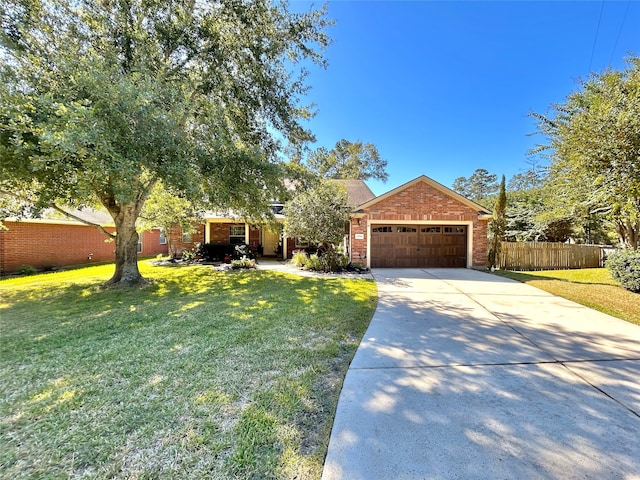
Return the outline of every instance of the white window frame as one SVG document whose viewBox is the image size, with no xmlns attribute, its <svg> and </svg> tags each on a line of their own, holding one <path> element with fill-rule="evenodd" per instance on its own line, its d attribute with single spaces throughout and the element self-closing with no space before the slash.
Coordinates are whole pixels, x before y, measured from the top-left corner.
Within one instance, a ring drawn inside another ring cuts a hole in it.
<svg viewBox="0 0 640 480">
<path fill-rule="evenodd" d="M 237 224 L 229 226 L 229 244 L 247 244 L 246 228 L 245 224 Z M 241 239 L 243 240 L 240 242 L 235 242 L 231 239 Z M 238 233 L 242 228 L 242 234 Z M 232 230 L 236 229 L 235 234 Z"/>
</svg>

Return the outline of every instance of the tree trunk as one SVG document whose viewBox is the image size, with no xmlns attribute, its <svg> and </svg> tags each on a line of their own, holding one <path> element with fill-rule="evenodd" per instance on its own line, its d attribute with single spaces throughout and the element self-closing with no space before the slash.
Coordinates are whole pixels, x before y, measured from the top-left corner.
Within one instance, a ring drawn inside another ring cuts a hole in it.
<svg viewBox="0 0 640 480">
<path fill-rule="evenodd" d="M 132 205 L 110 205 L 109 212 L 112 216 L 115 222 L 116 232 L 115 242 L 116 246 L 115 253 L 115 271 L 113 276 L 105 285 L 119 285 L 128 286 L 146 284 L 147 282 L 140 273 L 138 267 L 137 249 L 139 236 L 136 230 L 136 222 L 140 208 L 134 204 Z"/>
</svg>

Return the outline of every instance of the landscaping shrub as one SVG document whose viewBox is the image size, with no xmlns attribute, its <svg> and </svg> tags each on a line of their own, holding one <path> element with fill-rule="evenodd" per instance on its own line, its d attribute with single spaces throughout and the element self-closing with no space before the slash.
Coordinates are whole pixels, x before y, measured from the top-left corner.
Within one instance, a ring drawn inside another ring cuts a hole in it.
<svg viewBox="0 0 640 480">
<path fill-rule="evenodd" d="M 232 269 L 251 269 L 255 268 L 255 260 L 245 257 L 244 257 L 240 259 L 232 260 L 231 265 Z"/>
<path fill-rule="evenodd" d="M 349 262 L 349 258 L 337 251 L 331 250 L 321 255 L 319 254 L 314 254 L 309 256 L 304 267 L 309 270 L 325 272 L 340 272 L 348 268 Z"/>
<path fill-rule="evenodd" d="M 308 254 L 304 251 L 299 250 L 299 251 L 294 252 L 291 261 L 292 264 L 297 267 L 303 267 L 308 263 L 309 259 L 309 258 Z"/>
<path fill-rule="evenodd" d="M 325 271 L 334 272 L 339 272 L 347 268 L 349 264 L 349 258 L 341 253 L 332 249 L 321 257 L 325 266 Z"/>
<path fill-rule="evenodd" d="M 616 251 L 608 255 L 606 261 L 606 266 L 615 280 L 621 283 L 623 287 L 633 292 L 640 293 L 640 250 L 629 250 L 625 249 Z"/>
<path fill-rule="evenodd" d="M 184 250 L 182 253 L 182 260 L 186 262 L 194 262 L 198 256 L 198 251 L 195 247 L 194 249 L 188 250 Z"/>
<path fill-rule="evenodd" d="M 308 259 L 307 263 L 305 264 L 305 268 L 309 270 L 320 271 L 324 271 L 324 268 L 323 263 L 320 257 L 316 254 L 312 254 Z"/>
<path fill-rule="evenodd" d="M 32 266 L 27 264 L 23 264 L 18 267 L 17 272 L 22 275 L 32 275 L 36 273 L 36 269 Z"/>
<path fill-rule="evenodd" d="M 200 254 L 204 260 L 209 262 L 216 261 L 223 261 L 226 256 L 231 257 L 234 252 L 233 245 L 229 244 L 215 243 L 206 243 L 201 245 L 200 250 Z"/>
<path fill-rule="evenodd" d="M 244 244 L 205 243 L 200 246 L 199 254 L 206 262 L 221 262 L 225 260 L 225 258 L 238 259 L 245 257 L 253 259 L 255 256 L 248 245 Z"/>
</svg>

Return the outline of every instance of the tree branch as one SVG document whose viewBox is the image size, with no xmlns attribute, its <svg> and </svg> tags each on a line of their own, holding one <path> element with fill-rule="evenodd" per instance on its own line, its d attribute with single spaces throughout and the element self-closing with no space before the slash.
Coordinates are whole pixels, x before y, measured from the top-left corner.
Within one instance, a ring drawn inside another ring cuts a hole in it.
<svg viewBox="0 0 640 480">
<path fill-rule="evenodd" d="M 78 216 L 66 211 L 57 205 L 53 202 L 49 202 L 46 206 L 68 217 L 90 226 L 96 227 L 103 233 L 110 238 L 115 238 L 115 234 L 108 231 L 101 225 L 84 219 Z M 33 203 L 25 196 L 20 195 L 13 192 L 8 191 L 4 190 L 0 190 L 0 195 L 3 195 L 15 198 L 15 199 L 31 204 Z"/>
<path fill-rule="evenodd" d="M 102 225 L 95 223 L 89 221 L 68 212 L 59 207 L 54 203 L 50 203 L 48 206 L 62 214 L 89 226 L 93 226 L 99 229 L 103 233 L 110 238 L 114 238 L 117 236 L 112 233 L 107 231 Z"/>
</svg>

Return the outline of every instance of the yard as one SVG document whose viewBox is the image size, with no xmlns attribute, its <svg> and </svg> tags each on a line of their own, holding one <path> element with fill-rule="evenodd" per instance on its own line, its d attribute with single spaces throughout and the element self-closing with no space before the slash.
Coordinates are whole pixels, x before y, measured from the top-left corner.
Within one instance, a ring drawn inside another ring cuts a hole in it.
<svg viewBox="0 0 640 480">
<path fill-rule="evenodd" d="M 208 267 L 161 267 L 140 263 L 141 272 L 153 283 L 141 289 L 104 289 L 99 285 L 110 277 L 113 266 L 107 265 L 0 281 L 0 381 L 3 391 L 0 407 L 0 478 L 253 479 L 319 479 L 343 376 L 374 311 L 377 299 L 374 281 L 364 279 L 308 278 L 267 271 L 217 272 Z"/>
<path fill-rule="evenodd" d="M 559 270 L 523 272 L 503 271 L 495 271 L 496 274 L 526 283 L 551 293 L 619 318 L 640 325 L 640 294 L 633 293 L 623 288 L 611 278 L 609 271 L 605 268 L 594 268 L 590 269 Z"/>
</svg>

